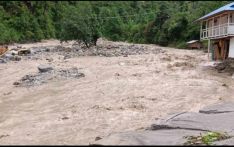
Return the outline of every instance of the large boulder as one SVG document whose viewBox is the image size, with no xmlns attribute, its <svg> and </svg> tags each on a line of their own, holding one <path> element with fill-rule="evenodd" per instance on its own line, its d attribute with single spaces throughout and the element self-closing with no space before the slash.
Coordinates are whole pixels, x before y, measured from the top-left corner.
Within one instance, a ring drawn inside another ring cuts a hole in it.
<svg viewBox="0 0 234 147">
<path fill-rule="evenodd" d="M 234 124 L 233 126 L 234 118 L 234 112 L 225 113 L 209 113 L 211 114 L 199 113 L 188 112 L 175 116 L 171 117 L 173 118 L 162 119 L 156 122 L 151 126 L 151 130 L 171 129 L 182 129 L 193 130 L 210 131 L 227 132 L 234 135 Z"/>
<path fill-rule="evenodd" d="M 7 63 L 5 59 L 1 58 L 0 59 L 0 63 Z"/>
<path fill-rule="evenodd" d="M 7 60 L 16 61 L 20 61 L 21 59 L 22 58 L 17 55 L 13 55 L 9 53 L 6 54 L 2 57 Z"/>
<path fill-rule="evenodd" d="M 20 49 L 18 52 L 18 56 L 19 55 L 23 56 L 21 55 L 27 55 L 31 53 L 31 50 L 30 49 L 22 48 L 24 49 Z"/>
<path fill-rule="evenodd" d="M 12 55 L 18 55 L 18 51 L 14 50 L 11 50 L 7 53 L 10 53 Z"/>
<path fill-rule="evenodd" d="M 38 68 L 39 72 L 47 72 L 53 70 L 53 67 L 50 65 L 44 64 L 46 65 L 39 65 Z"/>
<path fill-rule="evenodd" d="M 14 57 L 15 56 L 9 53 L 5 54 L 3 57 L 7 60 L 13 60 Z"/>
<path fill-rule="evenodd" d="M 21 57 L 17 55 L 15 55 L 12 60 L 15 61 L 20 61 L 21 59 Z"/>
<path fill-rule="evenodd" d="M 150 130 L 142 131 L 135 131 L 118 133 L 110 135 L 102 139 L 95 142 L 94 145 L 183 145 L 186 141 L 185 135 L 186 136 L 199 135 L 202 131 L 191 130 L 187 130 L 179 129 L 172 130 L 168 129 L 170 130 L 148 131 Z"/>
<path fill-rule="evenodd" d="M 207 106 L 203 108 L 200 110 L 198 111 L 201 113 L 212 114 L 219 113 L 223 113 L 234 112 L 234 102 L 228 102 L 230 103 L 214 104 L 216 105 Z"/>
</svg>

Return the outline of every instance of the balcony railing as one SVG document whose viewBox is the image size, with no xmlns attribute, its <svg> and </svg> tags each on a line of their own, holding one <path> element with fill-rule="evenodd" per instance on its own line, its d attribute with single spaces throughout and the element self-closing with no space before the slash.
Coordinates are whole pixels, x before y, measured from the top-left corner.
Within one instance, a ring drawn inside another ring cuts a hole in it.
<svg viewBox="0 0 234 147">
<path fill-rule="evenodd" d="M 206 39 L 217 38 L 224 37 L 229 35 L 234 34 L 234 23 L 224 23 L 226 24 L 222 24 L 217 26 L 210 27 L 205 29 L 202 29 L 201 34 L 201 39 Z"/>
</svg>

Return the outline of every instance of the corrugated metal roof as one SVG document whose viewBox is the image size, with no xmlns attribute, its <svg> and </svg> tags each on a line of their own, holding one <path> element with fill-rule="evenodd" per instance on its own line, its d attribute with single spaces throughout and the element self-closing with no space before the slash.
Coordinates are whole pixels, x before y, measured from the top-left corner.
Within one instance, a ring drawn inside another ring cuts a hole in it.
<svg viewBox="0 0 234 147">
<path fill-rule="evenodd" d="M 202 20 L 211 16 L 222 12 L 227 11 L 233 10 L 234 12 L 234 2 L 231 3 L 226 5 L 222 7 L 220 7 L 220 8 L 213 11 L 202 17 L 197 20 L 197 21 Z"/>
<path fill-rule="evenodd" d="M 189 44 L 194 43 L 200 41 L 198 40 L 192 40 L 186 43 Z"/>
</svg>

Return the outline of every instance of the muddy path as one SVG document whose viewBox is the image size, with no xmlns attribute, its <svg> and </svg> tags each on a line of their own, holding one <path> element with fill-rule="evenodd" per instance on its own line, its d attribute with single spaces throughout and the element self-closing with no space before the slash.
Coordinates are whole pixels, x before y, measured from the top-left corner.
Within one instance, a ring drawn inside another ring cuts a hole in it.
<svg viewBox="0 0 234 147">
<path fill-rule="evenodd" d="M 0 65 L 0 144 L 70 144 L 83 144 L 87 145 L 95 141 L 95 137 L 103 137 L 112 133 L 133 130 L 140 130 L 149 125 L 156 119 L 172 113 L 187 111 L 197 111 L 204 106 L 224 101 L 234 101 L 234 81 L 229 74 L 219 73 L 207 63 L 207 55 L 201 51 L 181 50 L 170 48 L 159 47 L 154 45 L 146 45 L 152 50 L 156 50 L 160 48 L 162 52 L 132 55 L 107 57 L 103 56 L 78 56 L 64 59 L 63 56 L 56 53 L 46 54 L 41 54 L 37 60 L 23 59 L 18 62 L 8 62 Z M 50 64 L 57 68 L 76 68 L 86 76 L 78 79 L 73 79 L 53 80 L 42 85 L 30 87 L 17 87 L 12 84 L 28 74 L 36 74 L 38 71 L 37 67 L 41 64 Z M 128 45 L 128 43 L 103 41 L 101 44 L 109 46 Z M 52 45 L 57 46 L 59 41 L 51 41 L 41 43 L 45 46 Z M 24 47 L 40 46 L 41 44 L 25 44 Z M 45 60 L 52 57 L 54 61 Z"/>
</svg>

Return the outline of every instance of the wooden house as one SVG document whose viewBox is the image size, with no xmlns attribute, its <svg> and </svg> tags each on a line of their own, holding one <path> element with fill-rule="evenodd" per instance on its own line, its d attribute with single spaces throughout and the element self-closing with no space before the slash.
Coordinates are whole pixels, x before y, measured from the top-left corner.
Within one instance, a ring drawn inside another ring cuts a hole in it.
<svg viewBox="0 0 234 147">
<path fill-rule="evenodd" d="M 227 58 L 234 58 L 234 2 L 231 3 L 226 5 L 216 10 L 215 10 L 200 18 L 196 21 L 199 21 L 201 26 L 200 33 L 200 39 L 203 40 L 208 40 L 208 56 L 210 59 L 209 54 L 212 53 L 212 59 L 215 60 L 224 60 Z"/>
</svg>

